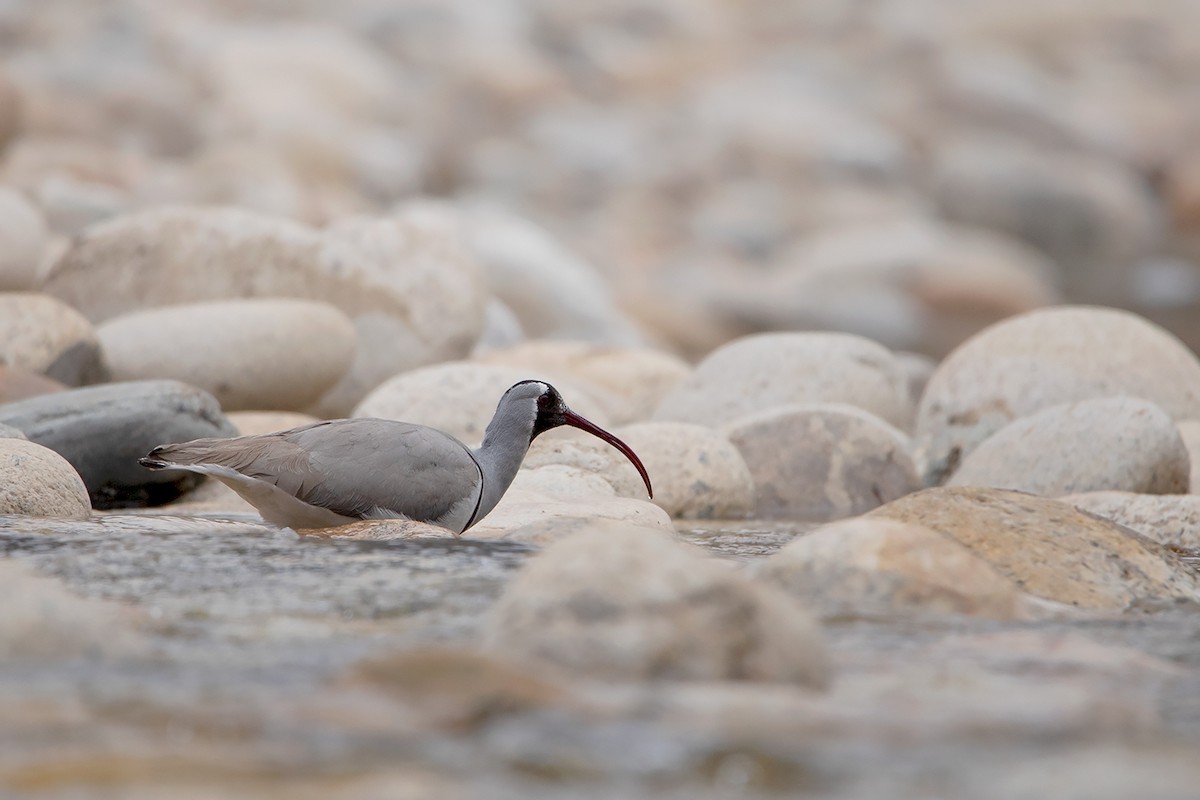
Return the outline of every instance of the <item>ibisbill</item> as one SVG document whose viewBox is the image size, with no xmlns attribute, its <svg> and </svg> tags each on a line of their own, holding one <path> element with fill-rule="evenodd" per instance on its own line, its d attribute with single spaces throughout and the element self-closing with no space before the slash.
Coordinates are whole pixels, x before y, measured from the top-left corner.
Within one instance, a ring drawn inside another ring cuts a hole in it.
<svg viewBox="0 0 1200 800">
<path fill-rule="evenodd" d="M 149 470 L 180 469 L 208 475 L 225 483 L 259 511 L 265 521 L 279 527 L 314 528 L 337 526 L 365 519 L 399 518 L 436 524 L 460 534 L 486 516 L 508 490 L 533 440 L 542 433 L 565 424 L 586 431 L 618 449 L 640 473 L 650 497 L 654 496 L 647 471 L 635 452 L 619 438 L 570 410 L 555 387 L 537 379 L 515 383 L 501 398 L 480 447 L 472 449 L 448 433 L 422 425 L 374 418 L 328 420 L 275 433 L 231 438 L 211 438 L 158 446 L 138 462 Z"/>
</svg>

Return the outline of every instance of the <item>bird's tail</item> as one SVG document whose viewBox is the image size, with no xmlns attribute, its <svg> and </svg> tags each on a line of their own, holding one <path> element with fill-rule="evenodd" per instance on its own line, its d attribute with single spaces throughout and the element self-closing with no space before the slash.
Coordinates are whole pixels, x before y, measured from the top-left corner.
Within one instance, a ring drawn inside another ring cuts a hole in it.
<svg viewBox="0 0 1200 800">
<path fill-rule="evenodd" d="M 153 448 L 146 456 L 139 459 L 137 463 L 146 468 L 152 470 L 158 470 L 176 468 L 186 469 L 192 466 L 205 461 L 210 454 L 210 450 L 206 445 L 211 441 L 202 439 L 182 443 L 161 445 Z"/>
</svg>

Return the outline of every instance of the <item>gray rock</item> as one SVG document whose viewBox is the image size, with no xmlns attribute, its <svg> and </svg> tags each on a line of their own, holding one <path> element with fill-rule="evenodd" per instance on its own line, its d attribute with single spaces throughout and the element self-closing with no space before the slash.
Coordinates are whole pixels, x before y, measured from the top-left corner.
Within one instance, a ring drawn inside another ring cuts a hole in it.
<svg viewBox="0 0 1200 800">
<path fill-rule="evenodd" d="M 580 532 L 552 544 L 526 564 L 494 606 L 483 632 L 488 649 L 520 662 L 559 668 L 572 675 L 611 680 L 747 680 L 791 682 L 822 688 L 828 681 L 829 665 L 820 629 L 802 609 L 776 590 L 756 584 L 732 567 L 658 532 L 599 522 L 591 532 Z"/>
<path fill-rule="evenodd" d="M 84 519 L 90 515 L 91 507 L 87 489 L 78 474 L 66 460 L 52 450 L 21 438 L 0 438 L 0 514 L 16 514 L 41 517 Z"/>
<path fill-rule="evenodd" d="M 1014 619 L 1024 616 L 1021 592 L 1013 581 L 999 574 L 992 566 L 949 537 L 919 525 L 878 518 L 862 517 L 832 523 L 800 536 L 757 566 L 756 575 L 784 589 L 823 617 L 890 617 L 920 613 L 973 615 L 997 619 Z"/>
<path fill-rule="evenodd" d="M 1023 314 L 992 326 L 966 342 L 940 364 L 927 386 L 918 410 L 915 439 L 928 484 L 944 481 L 971 450 L 1008 423 L 1054 405 L 1095 398 L 1123 395 L 1145 398 L 1160 406 L 1173 420 L 1200 417 L 1200 361 L 1186 346 L 1165 330 L 1127 311 L 1090 307 L 1057 307 Z"/>
<path fill-rule="evenodd" d="M 1158 494 L 1143 494 L 1120 491 L 1094 491 L 1064 496 L 1057 499 L 1087 512 L 1121 524 L 1161 544 L 1174 547 L 1200 548 L 1200 496 L 1189 494 L 1166 495 Z"/>
<path fill-rule="evenodd" d="M 732 422 L 737 418 L 786 404 L 803 403 L 844 403 L 862 408 L 898 427 L 907 429 L 912 413 L 906 373 L 889 350 L 867 339 L 846 333 L 770 333 L 744 337 L 722 346 L 705 358 L 696 369 L 659 403 L 654 420 L 682 421 L 714 426 Z"/>
<path fill-rule="evenodd" d="M 0 363 L 42 374 L 71 387 L 106 380 L 108 376 L 97 337 L 90 322 L 75 309 L 48 295 L 33 293 L 0 293 Z"/>
<path fill-rule="evenodd" d="M 0 425 L 0 439 L 14 439 L 27 440 L 27 438 L 22 431 L 14 427 L 7 425 Z"/>
<path fill-rule="evenodd" d="M 1156 494 L 1182 493 L 1188 491 L 1190 466 L 1188 453 L 1174 423 L 1164 411 L 1150 401 L 1129 397 L 1110 397 L 1053 406 L 1013 422 L 996 432 L 968 454 L 946 485 L 959 486 L 984 486 L 1050 496 L 1089 491 L 1112 490 Z"/>
<path fill-rule="evenodd" d="M 270 298 L 175 305 L 130 313 L 105 322 L 96 329 L 114 380 L 121 381 L 166 378 L 182 381 L 211 393 L 227 411 L 251 409 L 292 410 L 305 409 L 342 378 L 352 362 L 355 350 L 355 330 L 350 320 L 333 306 L 313 301 L 284 298 Z"/>
<path fill-rule="evenodd" d="M 78 389 L 41 396 L 0 406 L 0 423 L 21 429 L 31 441 L 48 447 L 63 456 L 81 476 L 96 508 L 106 508 L 161 504 L 198 484 L 196 475 L 169 471 L 153 472 L 142 468 L 136 461 L 156 445 L 205 437 L 237 435 L 236 428 L 224 417 L 216 400 L 202 390 L 174 381 L 138 381 Z"/>
<path fill-rule="evenodd" d="M 755 516 L 826 521 L 859 514 L 920 488 L 918 472 L 908 452 L 908 439 L 903 433 L 872 414 L 854 406 L 839 404 L 788 405 L 738 419 L 722 429 L 741 453 L 753 477 L 757 495 Z"/>
</svg>

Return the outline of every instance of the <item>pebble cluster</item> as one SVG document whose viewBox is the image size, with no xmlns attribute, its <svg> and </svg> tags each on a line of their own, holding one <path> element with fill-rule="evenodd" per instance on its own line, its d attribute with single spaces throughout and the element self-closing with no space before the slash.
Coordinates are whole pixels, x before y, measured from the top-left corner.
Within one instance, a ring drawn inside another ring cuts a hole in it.
<svg viewBox="0 0 1200 800">
<path fill-rule="evenodd" d="M 248 505 L 221 484 L 140 468 L 136 459 L 160 443 L 273 431 L 333 417 L 383 417 L 433 426 L 477 446 L 503 391 L 526 377 L 554 383 L 570 406 L 632 445 L 655 483 L 652 502 L 632 466 L 605 442 L 565 429 L 538 438 L 504 501 L 453 546 L 499 543 L 532 553 L 450 649 L 415 648 L 358 662 L 331 679 L 423 727 L 468 728 L 530 711 L 630 720 L 711 736 L 802 736 L 802 719 L 848 736 L 904 737 L 915 730 L 900 706 L 929 711 L 919 735 L 950 740 L 960 731 L 1145 734 L 1149 701 L 1115 702 L 1112 686 L 1175 668 L 1071 634 L 1057 639 L 1025 626 L 1132 618 L 1136 612 L 1200 606 L 1200 329 L 1188 315 L 1200 307 L 1200 109 L 1190 101 L 1200 63 L 1200 6 L 1170 2 L 966 4 L 919 2 L 501 2 L 357 0 L 317 13 L 266 1 L 77 4 L 28 0 L 0 13 L 0 426 L 0 523 L 95 532 L 133 512 L 263 533 Z M 55 581 L 0 558 L 0 664 L 99 656 L 142 664 L 161 632 L 138 608 L 77 597 Z M 838 627 L 847 619 L 894 625 L 1012 625 L 939 639 L 916 652 L 936 665 L 971 665 L 963 685 L 948 690 L 933 673 L 856 662 Z M 762 557 L 729 559 L 681 530 L 810 525 Z M 445 543 L 447 531 L 405 520 L 302 533 L 296 550 L 359 540 Z M 1043 684 L 1013 675 L 1029 662 L 1052 678 Z M 297 720 L 351 713 L 306 705 Z M 1174 785 L 1200 786 L 1195 769 Z"/>
</svg>

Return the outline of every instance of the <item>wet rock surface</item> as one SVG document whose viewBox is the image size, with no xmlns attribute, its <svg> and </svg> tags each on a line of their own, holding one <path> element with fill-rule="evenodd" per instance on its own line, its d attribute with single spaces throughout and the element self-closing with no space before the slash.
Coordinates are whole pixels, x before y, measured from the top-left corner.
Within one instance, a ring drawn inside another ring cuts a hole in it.
<svg viewBox="0 0 1200 800">
<path fill-rule="evenodd" d="M 84 523 L 0 517 L 0 566 L 20 573 L 74 609 L 61 624 L 90 620 L 89 635 L 60 639 L 46 616 L 22 646 L 23 661 L 0 660 L 0 784 L 10 791 L 83 791 L 100 780 L 127 793 L 161 793 L 202 786 L 229 797 L 296 796 L 484 796 L 471 782 L 486 780 L 488 796 L 602 795 L 614 782 L 679 797 L 768 796 L 806 786 L 840 798 L 919 793 L 930 779 L 965 790 L 982 774 L 995 776 L 998 799 L 1049 785 L 1028 763 L 1043 765 L 1065 786 L 1092 785 L 1091 771 L 1112 772 L 1115 787 L 1160 787 L 1159 796 L 1186 798 L 1195 778 L 1194 749 L 1200 738 L 1200 652 L 1183 632 L 1195 624 L 1195 609 L 1181 608 L 1070 621 L 983 622 L 966 617 L 826 620 L 822 633 L 832 662 L 832 682 L 825 693 L 781 683 L 738 682 L 593 683 L 572 675 L 544 673 L 479 650 L 489 610 L 536 551 L 527 545 L 460 539 L 361 541 L 301 537 L 246 521 L 181 517 L 110 515 Z M 795 527 L 708 525 L 682 537 L 727 559 L 730 575 L 798 534 Z M 105 654 L 98 660 L 86 642 L 100 640 Z"/>
</svg>

